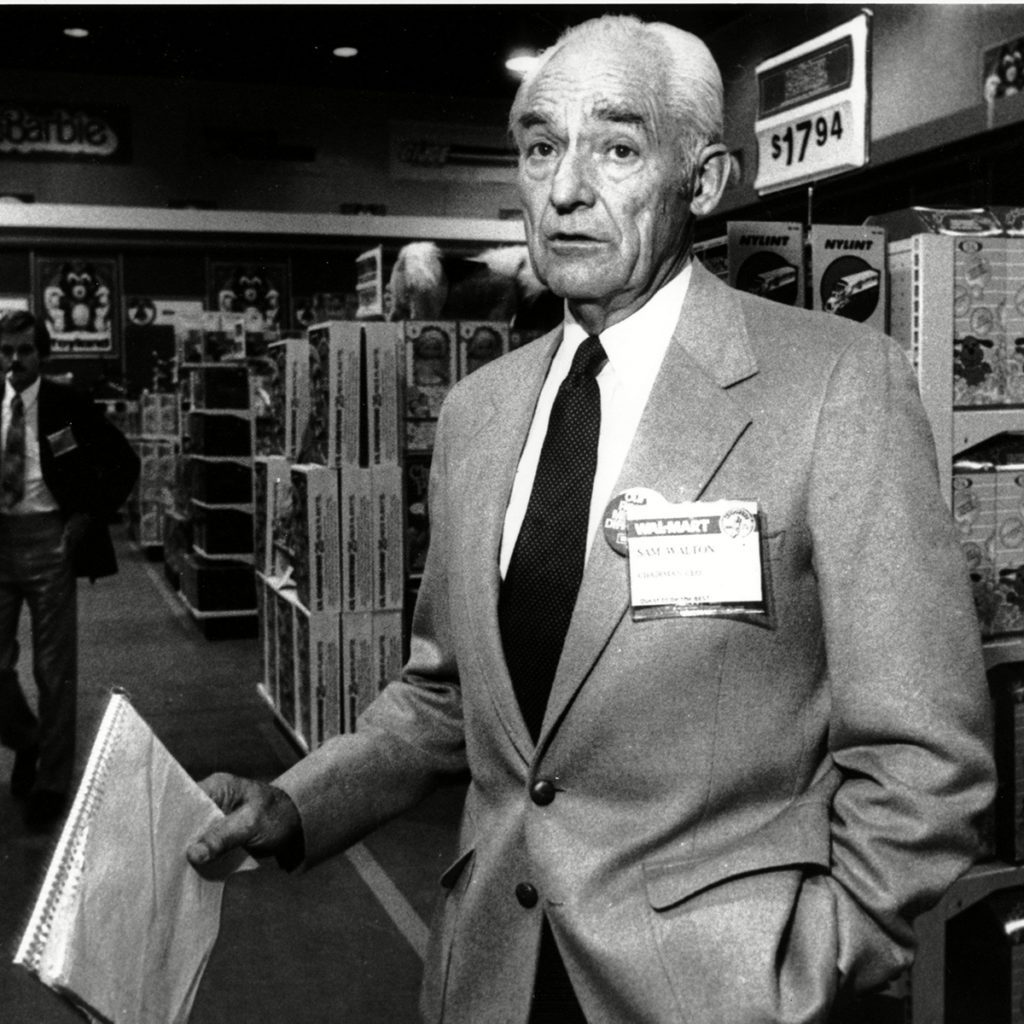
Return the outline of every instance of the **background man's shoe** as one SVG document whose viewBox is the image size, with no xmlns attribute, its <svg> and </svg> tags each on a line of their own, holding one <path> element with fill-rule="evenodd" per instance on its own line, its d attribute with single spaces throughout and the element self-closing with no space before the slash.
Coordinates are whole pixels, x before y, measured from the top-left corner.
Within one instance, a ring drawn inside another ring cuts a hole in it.
<svg viewBox="0 0 1024 1024">
<path fill-rule="evenodd" d="M 67 804 L 67 799 L 65 794 L 47 790 L 36 790 L 30 795 L 25 813 L 25 823 L 31 832 L 45 832 L 51 830 L 59 821 L 63 815 Z"/>
<path fill-rule="evenodd" d="M 39 751 L 36 745 L 15 752 L 15 759 L 10 781 L 10 790 L 13 797 L 17 799 L 22 799 L 28 796 L 35 782 Z"/>
</svg>

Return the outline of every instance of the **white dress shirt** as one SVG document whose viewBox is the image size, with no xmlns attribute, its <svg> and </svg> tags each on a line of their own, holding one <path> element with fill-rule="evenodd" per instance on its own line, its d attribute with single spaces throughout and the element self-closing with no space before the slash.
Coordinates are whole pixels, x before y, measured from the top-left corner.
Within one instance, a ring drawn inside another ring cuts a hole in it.
<svg viewBox="0 0 1024 1024">
<path fill-rule="evenodd" d="M 40 383 L 39 378 L 21 392 L 25 415 L 26 450 L 25 461 L 25 489 L 23 499 L 6 514 L 18 515 L 56 511 L 59 507 L 43 480 L 40 457 L 38 417 L 38 399 Z M 8 377 L 0 410 L 0 453 L 5 445 L 12 414 L 12 402 L 16 392 Z"/>
<path fill-rule="evenodd" d="M 599 334 L 608 361 L 597 377 L 601 398 L 601 419 L 597 466 L 591 499 L 587 544 L 589 549 L 631 445 L 653 385 L 678 322 L 690 279 L 689 262 L 679 274 L 662 287 L 647 303 L 630 316 Z M 521 456 L 505 516 L 499 566 L 504 579 L 527 508 L 552 407 L 558 388 L 568 373 L 575 353 L 588 334 L 572 317 L 567 308 L 563 337 L 540 393 L 527 439 Z"/>
</svg>

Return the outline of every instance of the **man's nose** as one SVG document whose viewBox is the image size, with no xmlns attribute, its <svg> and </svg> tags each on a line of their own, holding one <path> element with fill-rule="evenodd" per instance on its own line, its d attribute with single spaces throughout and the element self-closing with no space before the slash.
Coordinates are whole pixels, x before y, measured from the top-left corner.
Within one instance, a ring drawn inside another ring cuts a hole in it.
<svg viewBox="0 0 1024 1024">
<path fill-rule="evenodd" d="M 595 191 L 592 180 L 593 168 L 586 154 L 574 148 L 570 148 L 564 154 L 558 164 L 552 182 L 550 196 L 551 203 L 561 212 L 567 212 L 579 206 L 591 206 L 595 199 Z"/>
</svg>

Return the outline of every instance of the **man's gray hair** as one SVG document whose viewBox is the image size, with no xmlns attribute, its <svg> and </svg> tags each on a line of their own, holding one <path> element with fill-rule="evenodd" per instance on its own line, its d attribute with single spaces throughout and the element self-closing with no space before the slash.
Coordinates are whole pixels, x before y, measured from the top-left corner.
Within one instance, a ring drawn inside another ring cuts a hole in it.
<svg viewBox="0 0 1024 1024">
<path fill-rule="evenodd" d="M 659 22 L 644 22 L 631 15 L 606 15 L 569 28 L 548 48 L 525 76 L 517 92 L 510 114 L 510 125 L 514 135 L 519 114 L 531 84 L 542 71 L 547 62 L 568 44 L 594 41 L 616 45 L 625 53 L 633 54 L 637 68 L 650 69 L 649 74 L 664 74 L 664 98 L 677 127 L 686 173 L 691 171 L 702 148 L 723 139 L 723 87 L 720 71 L 709 49 L 698 37 L 675 26 Z"/>
</svg>

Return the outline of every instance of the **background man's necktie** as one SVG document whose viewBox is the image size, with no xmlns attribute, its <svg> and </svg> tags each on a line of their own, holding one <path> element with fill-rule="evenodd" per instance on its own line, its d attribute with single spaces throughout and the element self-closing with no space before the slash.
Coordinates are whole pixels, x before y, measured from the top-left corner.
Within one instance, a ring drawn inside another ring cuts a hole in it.
<svg viewBox="0 0 1024 1024">
<path fill-rule="evenodd" d="M 600 394 L 596 376 L 607 359 L 598 337 L 590 336 L 581 345 L 555 398 L 525 517 L 500 591 L 499 622 L 506 660 L 523 716 L 533 738 L 537 738 L 583 572 L 593 480 L 596 468 L 600 422 Z"/>
<path fill-rule="evenodd" d="M 5 441 L 0 469 L 0 508 L 8 510 L 24 498 L 25 480 L 25 415 L 23 402 L 20 394 L 15 394 L 11 406 L 11 418 Z"/>
</svg>

